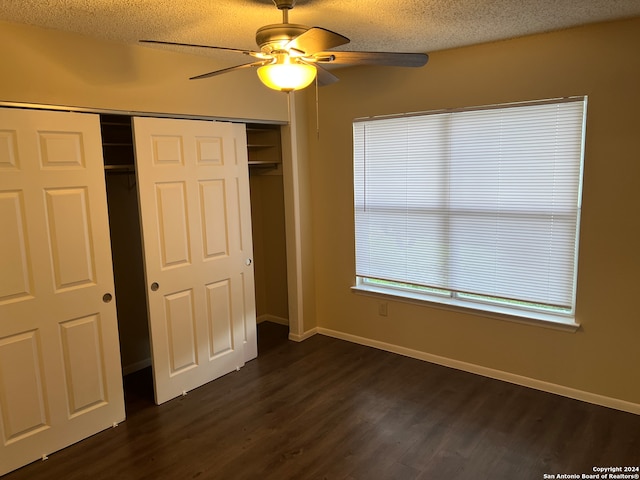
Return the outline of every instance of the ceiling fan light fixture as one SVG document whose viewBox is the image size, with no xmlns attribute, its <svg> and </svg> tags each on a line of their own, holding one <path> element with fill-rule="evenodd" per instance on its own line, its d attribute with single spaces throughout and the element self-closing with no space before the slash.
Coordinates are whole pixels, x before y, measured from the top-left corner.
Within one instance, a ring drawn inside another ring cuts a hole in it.
<svg viewBox="0 0 640 480">
<path fill-rule="evenodd" d="M 318 87 L 327 86 L 339 80 L 328 70 L 322 68 L 322 64 L 350 64 L 413 67 L 420 67 L 426 64 L 429 58 L 427 54 L 421 53 L 339 51 L 330 50 L 349 43 L 349 38 L 321 27 L 312 27 L 288 22 L 288 11 L 294 7 L 296 0 L 272 0 L 277 8 L 282 12 L 282 23 L 265 25 L 256 31 L 256 44 L 260 47 L 259 51 L 208 45 L 202 45 L 156 40 L 140 40 L 145 43 L 188 47 L 205 48 L 240 53 L 250 56 L 257 60 L 191 77 L 190 80 L 209 78 L 229 72 L 257 67 L 260 80 L 269 88 L 279 91 L 288 92 L 305 88 L 315 80 Z"/>
<path fill-rule="evenodd" d="M 315 66 L 300 62 L 296 58 L 292 59 L 287 53 L 282 54 L 276 54 L 276 62 L 259 67 L 257 72 L 259 77 L 263 84 L 272 89 L 286 92 L 303 89 L 310 85 L 316 77 L 317 70 Z"/>
</svg>

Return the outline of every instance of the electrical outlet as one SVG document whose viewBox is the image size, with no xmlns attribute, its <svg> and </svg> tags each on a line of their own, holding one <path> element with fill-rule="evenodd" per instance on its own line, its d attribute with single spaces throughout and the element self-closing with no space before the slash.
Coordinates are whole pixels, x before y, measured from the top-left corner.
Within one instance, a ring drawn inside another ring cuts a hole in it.
<svg viewBox="0 0 640 480">
<path fill-rule="evenodd" d="M 378 314 L 381 316 L 385 316 L 385 318 L 388 314 L 388 304 L 385 302 L 380 302 L 378 305 Z"/>
</svg>

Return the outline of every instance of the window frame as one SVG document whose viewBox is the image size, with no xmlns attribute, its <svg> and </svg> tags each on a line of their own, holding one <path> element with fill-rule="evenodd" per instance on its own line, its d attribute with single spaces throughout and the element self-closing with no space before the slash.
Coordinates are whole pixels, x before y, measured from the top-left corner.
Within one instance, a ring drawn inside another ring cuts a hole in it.
<svg viewBox="0 0 640 480">
<path fill-rule="evenodd" d="M 467 312 L 471 311 L 478 315 L 527 323 L 533 323 L 558 329 L 574 331 L 580 327 L 575 318 L 578 258 L 585 146 L 587 105 L 588 96 L 578 96 L 535 101 L 521 102 L 464 108 L 362 118 L 354 120 L 354 156 L 355 154 L 355 124 L 363 121 L 424 115 L 475 111 L 520 106 L 554 104 L 569 102 L 582 102 L 583 106 L 578 183 L 577 209 L 574 246 L 574 270 L 572 280 L 573 296 L 571 308 L 554 308 L 542 305 L 537 308 L 533 302 L 521 302 L 478 294 L 470 294 L 453 290 L 406 285 L 399 282 L 387 282 L 372 278 L 356 275 L 356 281 L 352 289 L 355 293 L 367 295 L 380 296 L 404 302 L 427 304 L 435 307 Z M 356 187 L 354 175 L 354 197 Z"/>
</svg>

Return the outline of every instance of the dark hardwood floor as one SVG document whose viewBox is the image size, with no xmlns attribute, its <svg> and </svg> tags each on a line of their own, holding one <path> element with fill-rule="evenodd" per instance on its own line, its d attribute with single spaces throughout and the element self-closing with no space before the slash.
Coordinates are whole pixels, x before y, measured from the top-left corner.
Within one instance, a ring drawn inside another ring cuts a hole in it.
<svg viewBox="0 0 640 480">
<path fill-rule="evenodd" d="M 543 474 L 592 474 L 595 466 L 640 466 L 640 416 L 600 407 L 318 335 L 298 344 L 287 340 L 287 327 L 265 323 L 259 325 L 259 357 L 239 370 L 161 406 L 153 405 L 150 373 L 144 371 L 126 378 L 127 421 L 117 426 L 5 476 L 2 480 L 37 479 L 341 479 L 522 480 L 550 478 Z"/>
</svg>

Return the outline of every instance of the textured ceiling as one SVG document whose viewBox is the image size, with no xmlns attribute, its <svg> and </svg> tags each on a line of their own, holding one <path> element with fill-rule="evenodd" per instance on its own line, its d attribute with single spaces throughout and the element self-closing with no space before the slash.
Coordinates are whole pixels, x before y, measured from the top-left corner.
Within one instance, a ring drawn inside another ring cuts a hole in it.
<svg viewBox="0 0 640 480">
<path fill-rule="evenodd" d="M 351 44 L 340 48 L 345 50 L 427 52 L 565 28 L 577 25 L 640 15 L 640 0 L 299 0 L 289 15 L 289 22 L 327 28 L 351 38 Z M 145 39 L 204 44 L 255 50 L 255 30 L 266 24 L 281 23 L 282 16 L 270 0 L 0 0 L 0 20 L 74 32 L 109 40 L 132 43 Z M 188 51 L 209 55 L 224 64 L 246 63 L 233 52 L 212 52 L 208 50 Z M 146 48 L 167 48 L 151 46 Z"/>
</svg>

